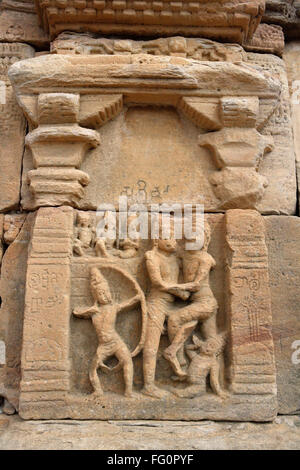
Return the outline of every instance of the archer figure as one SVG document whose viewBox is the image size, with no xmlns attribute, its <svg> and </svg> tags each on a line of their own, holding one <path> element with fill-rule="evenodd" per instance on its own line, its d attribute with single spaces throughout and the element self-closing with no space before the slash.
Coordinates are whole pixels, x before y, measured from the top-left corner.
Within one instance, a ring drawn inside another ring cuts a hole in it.
<svg viewBox="0 0 300 470">
<path fill-rule="evenodd" d="M 134 282 L 137 291 L 139 292 L 133 298 L 120 304 L 114 303 L 112 297 L 108 283 L 97 268 L 92 267 L 90 271 L 90 284 L 92 295 L 94 299 L 94 305 L 88 308 L 74 309 L 73 314 L 77 317 L 86 319 L 91 317 L 97 335 L 99 344 L 89 372 L 89 378 L 94 389 L 94 393 L 98 395 L 104 395 L 97 372 L 98 368 L 105 372 L 110 372 L 119 368 L 123 368 L 125 386 L 125 396 L 131 397 L 133 389 L 133 364 L 132 357 L 136 356 L 141 350 L 143 345 L 145 333 L 145 300 L 143 292 L 137 288 L 137 284 Z M 139 302 L 141 302 L 143 314 L 143 327 L 141 341 L 132 354 L 125 343 L 115 329 L 117 313 L 131 308 Z M 114 356 L 119 360 L 119 365 L 113 369 L 105 365 L 104 361 L 108 358 Z M 118 271 L 128 277 L 128 275 L 119 269 Z"/>
</svg>

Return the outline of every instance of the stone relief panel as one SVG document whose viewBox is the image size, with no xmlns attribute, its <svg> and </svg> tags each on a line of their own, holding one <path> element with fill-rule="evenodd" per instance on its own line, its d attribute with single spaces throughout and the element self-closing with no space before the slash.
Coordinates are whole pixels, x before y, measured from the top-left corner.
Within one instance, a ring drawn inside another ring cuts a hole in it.
<svg viewBox="0 0 300 470">
<path fill-rule="evenodd" d="M 285 39 L 284 34 L 282 28 L 278 25 L 260 24 L 252 38 L 247 42 L 244 46 L 247 51 L 260 52 L 266 52 L 271 54 L 275 54 L 282 57 L 285 45 Z"/>
<path fill-rule="evenodd" d="M 276 413 L 276 380 L 271 329 L 270 294 L 268 289 L 267 252 L 265 243 L 263 218 L 255 211 L 229 211 L 227 216 L 212 214 L 205 217 L 202 247 L 196 250 L 187 249 L 186 240 L 175 240 L 172 229 L 168 238 L 163 237 L 161 217 L 157 214 L 159 230 L 157 240 L 135 239 L 129 232 L 127 238 L 99 236 L 98 223 L 107 223 L 112 213 L 83 212 L 68 207 L 39 209 L 34 227 L 27 273 L 20 404 L 20 414 L 25 418 L 93 418 L 196 419 L 207 419 L 272 420 Z M 253 313 L 242 307 L 247 299 L 247 305 L 253 305 Z M 239 282 L 243 273 L 247 278 L 241 289 Z M 241 229 L 235 223 L 242 217 L 245 222 Z"/>
</svg>

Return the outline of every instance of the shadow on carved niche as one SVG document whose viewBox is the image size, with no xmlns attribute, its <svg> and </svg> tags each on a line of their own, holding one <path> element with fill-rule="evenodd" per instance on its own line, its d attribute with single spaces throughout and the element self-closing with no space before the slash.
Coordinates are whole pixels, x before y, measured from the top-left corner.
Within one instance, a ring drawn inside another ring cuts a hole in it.
<svg viewBox="0 0 300 470">
<path fill-rule="evenodd" d="M 73 391 L 86 394 L 96 399 L 110 392 L 135 398 L 148 396 L 158 399 L 173 395 L 187 399 L 210 394 L 226 399 L 224 360 L 226 333 L 223 309 L 221 272 L 219 264 L 223 264 L 221 245 L 215 242 L 219 235 L 214 229 L 220 218 L 213 216 L 205 222 L 204 245 L 200 250 L 184 250 L 185 242 L 172 239 L 145 240 L 97 238 L 95 213 L 77 211 L 74 233 L 72 277 L 71 355 L 73 363 Z M 217 280 L 220 291 L 216 286 Z"/>
</svg>

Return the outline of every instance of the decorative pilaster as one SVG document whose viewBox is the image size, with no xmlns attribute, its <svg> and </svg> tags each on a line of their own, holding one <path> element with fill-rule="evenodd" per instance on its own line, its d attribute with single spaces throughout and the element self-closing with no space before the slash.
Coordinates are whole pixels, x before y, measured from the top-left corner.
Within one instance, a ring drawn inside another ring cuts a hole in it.
<svg viewBox="0 0 300 470">
<path fill-rule="evenodd" d="M 276 395 L 276 375 L 274 359 L 274 348 L 272 336 L 272 324 L 271 301 L 269 285 L 268 262 L 268 254 L 265 242 L 265 230 L 263 217 L 257 211 L 247 210 L 229 210 L 226 214 L 226 230 L 227 252 L 226 262 L 227 302 L 227 310 L 229 325 L 230 372 L 229 377 L 232 393 L 240 395 Z"/>
<path fill-rule="evenodd" d="M 22 379 L 20 387 L 20 411 L 25 418 L 28 404 L 38 402 L 46 402 L 63 399 L 70 388 L 69 333 L 70 311 L 70 266 L 72 251 L 73 227 L 73 210 L 67 206 L 60 208 L 42 208 L 38 211 L 33 231 L 31 250 L 29 254 L 27 275 L 25 305 L 22 357 Z"/>
</svg>

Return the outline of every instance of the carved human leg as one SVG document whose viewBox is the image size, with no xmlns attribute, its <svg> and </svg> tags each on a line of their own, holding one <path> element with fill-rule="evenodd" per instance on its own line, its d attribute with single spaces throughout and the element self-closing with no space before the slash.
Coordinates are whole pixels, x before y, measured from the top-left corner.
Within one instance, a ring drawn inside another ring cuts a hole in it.
<svg viewBox="0 0 300 470">
<path fill-rule="evenodd" d="M 132 397 L 133 381 L 133 364 L 131 356 L 126 345 L 122 344 L 121 346 L 115 354 L 120 363 L 123 367 L 123 371 L 125 387 L 125 391 L 124 395 L 127 397 Z"/>
<path fill-rule="evenodd" d="M 97 372 L 100 367 L 104 362 L 104 361 L 108 356 L 107 357 L 107 352 L 103 346 L 99 346 L 96 353 L 92 361 L 89 374 L 90 381 L 93 387 L 94 391 L 95 394 L 99 395 L 103 395 L 103 390 L 101 386 L 100 380 Z"/>
<path fill-rule="evenodd" d="M 216 314 L 217 310 L 211 307 L 210 302 L 203 302 L 195 302 L 188 306 L 169 316 L 168 323 L 168 334 L 171 344 L 164 352 L 164 356 L 170 363 L 176 374 L 180 377 L 185 377 L 186 373 L 182 371 L 177 355 L 180 350 L 197 325 L 198 321 L 202 321 L 205 326 L 206 335 L 212 334 L 216 326 Z"/>
<path fill-rule="evenodd" d="M 155 398 L 163 398 L 169 394 L 164 390 L 159 389 L 155 384 L 155 375 L 157 356 L 163 323 L 163 320 L 161 325 L 149 317 L 147 328 L 147 332 L 144 346 L 143 355 L 144 389 L 143 387 L 142 393 L 151 396 Z"/>
<path fill-rule="evenodd" d="M 212 337 L 216 337 L 217 335 L 217 317 L 216 319 L 217 313 L 217 308 L 213 313 L 207 320 L 203 321 L 201 328 L 201 331 L 203 335 L 206 340 Z"/>
<path fill-rule="evenodd" d="M 180 363 L 177 354 L 184 344 L 195 328 L 198 322 L 196 321 L 192 321 L 182 326 L 177 332 L 170 346 L 165 350 L 163 354 L 164 358 L 169 361 L 175 373 L 180 377 L 186 377 L 187 374 L 181 369 Z"/>
</svg>

